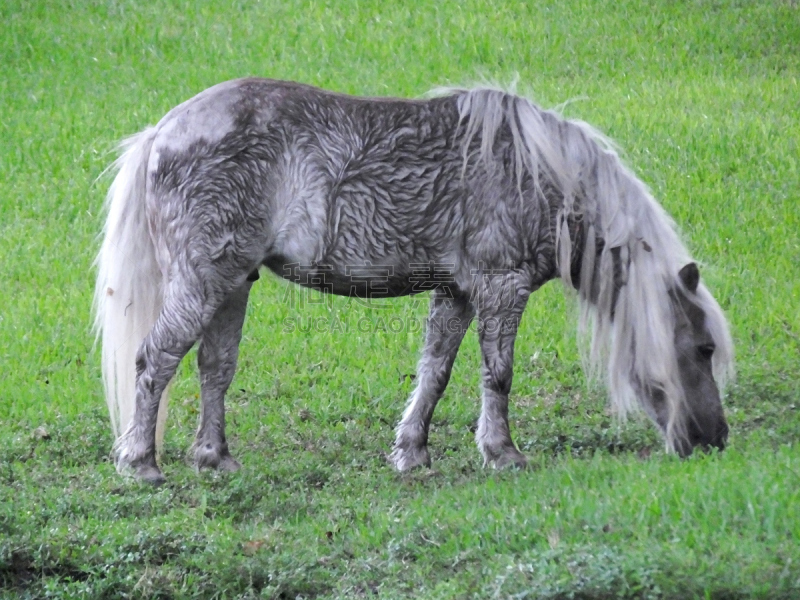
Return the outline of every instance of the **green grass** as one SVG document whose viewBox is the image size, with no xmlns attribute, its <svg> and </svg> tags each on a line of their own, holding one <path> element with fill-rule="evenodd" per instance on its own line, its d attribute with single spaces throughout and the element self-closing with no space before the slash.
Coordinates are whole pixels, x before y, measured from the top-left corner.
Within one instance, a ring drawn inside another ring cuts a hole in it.
<svg viewBox="0 0 800 600">
<path fill-rule="evenodd" d="M 0 442 L 0 597 L 531 598 L 800 598 L 800 355 L 800 11 L 792 0 L 639 2 L 572 0 L 556 2 L 242 1 L 237 3 L 7 0 L 0 7 Z M 176 378 L 163 464 L 169 483 L 156 490 L 120 479 L 109 462 L 110 436 L 89 316 L 100 209 L 109 179 L 96 180 L 111 160 L 115 141 L 158 120 L 171 107 L 220 80 L 251 74 L 297 80 L 348 93 L 417 96 L 434 86 L 488 80 L 508 84 L 519 74 L 519 90 L 550 106 L 569 100 L 565 113 L 592 122 L 618 141 L 631 163 L 678 222 L 732 325 L 740 373 L 725 402 L 732 432 L 729 451 L 683 461 L 664 454 L 654 429 L 640 420 L 618 425 L 606 412 L 602 393 L 585 385 L 573 333 L 574 309 L 555 283 L 531 299 L 517 347 L 512 416 L 514 435 L 534 467 L 529 471 L 496 473 L 482 469 L 472 436 L 479 403 L 476 336 L 468 335 L 430 435 L 435 469 L 399 476 L 384 463 L 420 349 L 421 335 L 379 327 L 393 316 L 424 318 L 426 300 L 399 300 L 380 310 L 298 291 L 304 307 L 290 306 L 285 284 L 262 277 L 251 298 L 239 372 L 229 394 L 229 439 L 244 468 L 235 475 L 195 474 L 185 461 L 199 409 L 193 356 L 185 361 Z M 348 331 L 289 332 L 284 319 L 333 318 L 348 325 Z M 376 331 L 359 331 L 358 320 L 367 319 Z"/>
</svg>

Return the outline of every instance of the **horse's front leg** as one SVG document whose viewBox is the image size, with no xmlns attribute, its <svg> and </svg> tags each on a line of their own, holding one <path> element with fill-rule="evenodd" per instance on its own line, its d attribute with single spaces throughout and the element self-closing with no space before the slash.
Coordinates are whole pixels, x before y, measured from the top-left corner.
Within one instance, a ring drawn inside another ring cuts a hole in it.
<svg viewBox="0 0 800 600">
<path fill-rule="evenodd" d="M 513 277 L 508 276 L 500 283 L 496 282 L 493 291 L 488 285 L 477 300 L 479 341 L 482 355 L 482 409 L 476 433 L 477 444 L 484 458 L 484 465 L 493 465 L 497 469 L 511 466 L 522 467 L 526 466 L 526 458 L 516 447 L 511 437 L 508 419 L 508 404 L 513 375 L 514 344 L 519 324 L 530 290 Z"/>
<path fill-rule="evenodd" d="M 474 315 L 474 310 L 466 296 L 456 295 L 452 298 L 437 289 L 432 296 L 427 328 L 425 348 L 417 369 L 416 385 L 400 423 L 397 427 L 394 448 L 388 458 L 400 472 L 420 466 L 430 466 L 431 461 L 427 446 L 429 427 L 434 410 L 448 383 L 459 346 Z"/>
<path fill-rule="evenodd" d="M 200 423 L 193 448 L 195 466 L 199 469 L 211 468 L 229 471 L 239 470 L 240 464 L 230 454 L 225 434 L 225 420 L 224 397 L 235 373 L 249 292 L 253 281 L 249 280 L 240 287 L 229 294 L 203 332 L 202 340 L 198 350 L 198 363 L 201 386 L 201 399 L 202 405 Z M 252 278 L 257 279 L 257 272 Z"/>
</svg>

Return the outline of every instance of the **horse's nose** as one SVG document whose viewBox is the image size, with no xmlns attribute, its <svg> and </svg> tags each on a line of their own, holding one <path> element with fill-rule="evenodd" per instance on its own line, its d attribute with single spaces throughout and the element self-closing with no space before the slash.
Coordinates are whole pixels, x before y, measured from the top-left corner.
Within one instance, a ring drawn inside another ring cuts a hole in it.
<svg viewBox="0 0 800 600">
<path fill-rule="evenodd" d="M 682 457 L 690 456 L 693 448 L 699 446 L 704 452 L 708 452 L 712 447 L 721 451 L 725 448 L 729 431 L 729 427 L 723 416 L 713 428 L 709 427 L 704 431 L 696 421 L 689 422 L 688 431 L 688 439 L 685 444 L 678 445 L 677 450 Z"/>
</svg>

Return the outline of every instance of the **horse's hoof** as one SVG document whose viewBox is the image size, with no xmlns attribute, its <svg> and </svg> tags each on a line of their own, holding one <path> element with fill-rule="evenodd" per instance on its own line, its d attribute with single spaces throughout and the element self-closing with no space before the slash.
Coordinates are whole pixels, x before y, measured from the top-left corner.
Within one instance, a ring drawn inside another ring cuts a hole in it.
<svg viewBox="0 0 800 600">
<path fill-rule="evenodd" d="M 141 465 L 135 468 L 134 476 L 136 479 L 155 486 L 159 486 L 166 482 L 166 479 L 158 467 L 151 465 Z"/>
<path fill-rule="evenodd" d="M 217 468 L 221 471 L 230 472 L 236 472 L 241 468 L 241 464 L 229 454 L 223 456 Z"/>
<path fill-rule="evenodd" d="M 431 459 L 427 447 L 423 447 L 415 449 L 400 448 L 396 447 L 387 458 L 390 463 L 400 472 L 408 471 L 415 468 L 422 467 L 431 467 Z"/>
<path fill-rule="evenodd" d="M 509 449 L 493 461 L 492 464 L 496 470 L 515 469 L 525 469 L 527 466 L 527 458 L 521 453 L 515 449 Z"/>
<path fill-rule="evenodd" d="M 483 467 L 492 467 L 498 470 L 513 468 L 522 469 L 527 466 L 527 460 L 524 454 L 519 451 L 511 438 L 507 435 L 502 435 L 502 432 L 489 432 L 481 431 L 480 428 L 477 436 L 477 445 L 484 459 Z"/>
<path fill-rule="evenodd" d="M 207 443 L 196 447 L 194 454 L 194 463 L 197 470 L 210 469 L 229 472 L 235 472 L 241 468 L 241 464 L 232 457 L 226 447 L 221 448 L 216 448 Z"/>
</svg>

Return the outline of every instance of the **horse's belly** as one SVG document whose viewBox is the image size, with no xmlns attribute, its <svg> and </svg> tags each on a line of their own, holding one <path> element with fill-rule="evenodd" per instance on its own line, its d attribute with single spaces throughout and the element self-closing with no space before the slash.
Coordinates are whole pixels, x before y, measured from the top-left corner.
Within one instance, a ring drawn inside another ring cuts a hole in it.
<svg viewBox="0 0 800 600">
<path fill-rule="evenodd" d="M 407 273 L 405 268 L 401 272 L 393 265 L 385 265 L 373 264 L 367 261 L 362 264 L 347 265 L 343 267 L 330 265 L 304 265 L 298 262 L 292 262 L 283 256 L 266 260 L 266 266 L 279 276 L 286 280 L 301 286 L 336 295 L 364 298 L 385 298 L 402 296 L 427 291 L 431 288 Z"/>
</svg>

